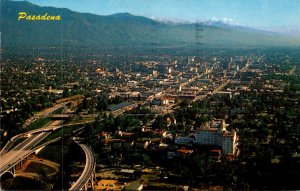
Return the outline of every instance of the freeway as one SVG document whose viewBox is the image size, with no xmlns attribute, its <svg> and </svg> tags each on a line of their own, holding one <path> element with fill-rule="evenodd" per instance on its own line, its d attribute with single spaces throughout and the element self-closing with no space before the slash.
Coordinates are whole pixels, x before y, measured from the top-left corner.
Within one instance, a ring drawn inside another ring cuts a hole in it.
<svg viewBox="0 0 300 191">
<path fill-rule="evenodd" d="M 60 120 L 55 120 L 50 122 L 41 128 L 29 131 L 28 132 L 17 135 L 10 139 L 7 143 L 2 149 L 0 152 L 0 156 L 2 156 L 6 153 L 10 151 L 12 147 L 20 138 L 25 137 L 29 135 L 33 135 L 33 134 L 41 132 L 48 131 L 56 130 L 58 128 L 63 127 L 60 124 L 64 121 Z"/>
<path fill-rule="evenodd" d="M 57 141 L 59 138 L 49 141 L 43 144 L 38 146 L 38 144 L 48 136 L 53 131 L 57 129 L 62 127 L 61 122 L 62 124 L 63 120 L 56 120 L 50 122 L 41 128 L 37 129 L 24 133 L 14 136 L 3 148 L 0 153 L 0 177 L 5 173 L 10 171 L 14 176 L 14 166 L 20 162 L 25 158 L 34 152 L 53 142 Z M 55 110 L 65 106 L 67 103 L 63 103 L 39 113 L 38 118 L 46 116 L 51 114 Z M 26 139 L 14 147 L 22 138 L 26 138 Z M 32 122 L 34 120 L 29 118 L 28 122 Z"/>
<path fill-rule="evenodd" d="M 50 134 L 50 132 L 42 132 L 42 133 L 34 135 L 31 136 L 16 146 L 15 148 L 1 156 L 0 161 L 1 161 L 0 168 L 0 173 L 1 175 L 7 171 L 15 165 L 34 151 L 35 150 L 32 150 L 36 145 Z"/>
<path fill-rule="evenodd" d="M 38 119 L 48 116 L 56 110 L 57 110 L 63 107 L 65 108 L 65 106 L 70 102 L 65 102 L 67 103 L 61 103 L 54 106 L 50 108 L 48 108 L 35 114 L 33 114 L 35 115 L 26 120 L 23 126 L 25 128 L 31 124 L 33 122 Z"/>
<path fill-rule="evenodd" d="M 64 121 L 62 120 L 54 120 L 56 121 L 52 121 L 47 124 L 41 128 L 33 130 L 26 132 L 26 134 L 32 134 L 40 132 L 49 131 L 56 130 L 58 128 L 62 127 L 61 124 Z"/>
<path fill-rule="evenodd" d="M 19 134 L 15 136 L 10 139 L 2 149 L 0 152 L 0 156 L 4 155 L 6 153 L 10 150 L 13 145 L 15 145 L 15 144 L 20 138 L 24 137 L 24 134 Z"/>
<path fill-rule="evenodd" d="M 77 181 L 73 184 L 69 190 L 73 191 L 74 190 L 80 190 L 87 184 L 90 179 L 92 179 L 93 173 L 96 164 L 95 163 L 94 155 L 92 151 L 88 146 L 84 144 L 80 144 L 79 142 L 75 141 L 80 147 L 84 150 L 86 158 L 86 162 L 85 167 L 83 172 Z"/>
</svg>

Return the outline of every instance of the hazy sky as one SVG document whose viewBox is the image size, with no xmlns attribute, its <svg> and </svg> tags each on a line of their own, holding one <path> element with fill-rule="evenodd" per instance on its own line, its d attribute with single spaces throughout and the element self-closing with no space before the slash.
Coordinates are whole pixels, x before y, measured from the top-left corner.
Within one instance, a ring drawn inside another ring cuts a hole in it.
<svg viewBox="0 0 300 191">
<path fill-rule="evenodd" d="M 100 15 L 106 15 L 123 12 L 128 12 L 137 15 L 145 16 L 151 18 L 165 19 L 172 20 L 183 21 L 210 20 L 210 19 L 221 20 L 245 26 L 262 29 L 276 31 L 294 32 L 296 31 L 300 32 L 300 0 L 28 0 L 35 4 L 45 6 L 64 7 L 76 11 L 94 13 Z"/>
</svg>

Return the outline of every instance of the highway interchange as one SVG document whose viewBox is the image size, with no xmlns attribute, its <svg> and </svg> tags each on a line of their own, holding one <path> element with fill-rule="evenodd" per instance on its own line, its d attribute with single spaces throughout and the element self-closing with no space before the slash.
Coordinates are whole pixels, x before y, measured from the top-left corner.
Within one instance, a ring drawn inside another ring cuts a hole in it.
<svg viewBox="0 0 300 191">
<path fill-rule="evenodd" d="M 51 143 L 60 139 L 61 138 L 56 138 L 41 145 L 39 144 L 49 135 L 54 131 L 62 127 L 63 120 L 55 120 L 50 122 L 41 128 L 34 130 L 21 134 L 14 136 L 2 149 L 0 153 L 0 174 L 1 176 L 7 172 L 11 172 L 14 177 L 14 166 L 21 162 L 27 157 L 34 152 L 39 149 Z M 86 159 L 86 164 L 83 172 L 80 177 L 72 186 L 69 190 L 77 190 L 86 189 L 89 181 L 93 184 L 94 171 L 95 167 L 95 162 L 94 155 L 91 149 L 87 146 L 76 141 L 77 145 L 78 143 L 85 153 Z M 50 114 L 48 111 L 54 111 L 54 109 L 48 109 L 44 114 L 48 116 Z M 58 107 L 56 106 L 53 108 L 58 109 Z M 64 107 L 67 104 L 63 104 Z"/>
</svg>

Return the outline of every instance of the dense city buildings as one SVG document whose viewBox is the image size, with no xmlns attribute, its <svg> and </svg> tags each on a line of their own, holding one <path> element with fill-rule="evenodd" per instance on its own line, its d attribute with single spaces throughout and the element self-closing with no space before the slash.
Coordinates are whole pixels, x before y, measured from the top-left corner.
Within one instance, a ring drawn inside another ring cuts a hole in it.
<svg viewBox="0 0 300 191">
<path fill-rule="evenodd" d="M 280 170 L 264 170 L 260 165 L 285 167 L 286 156 L 293 165 L 297 164 L 299 148 L 297 144 L 299 124 L 299 68 L 294 66 L 298 58 L 294 53 L 279 54 L 274 50 L 231 51 L 227 50 L 226 54 L 217 56 L 213 53 L 206 52 L 205 56 L 158 56 L 151 58 L 146 56 L 122 58 L 131 60 L 132 64 L 128 63 L 130 67 L 122 68 L 120 63 L 113 63 L 117 58 L 105 55 L 93 58 L 86 63 L 73 58 L 72 63 L 39 57 L 22 65 L 11 59 L 4 60 L 2 67 L 2 92 L 1 104 L 2 130 L 3 134 L 2 145 L 12 144 L 9 138 L 29 130 L 34 133 L 42 131 L 46 133 L 37 140 L 43 144 L 48 140 L 55 140 L 63 134 L 64 140 L 78 135 L 94 150 L 97 163 L 102 167 L 97 167 L 95 172 L 99 173 L 99 168 L 107 169 L 107 173 L 101 173 L 102 178 L 95 176 L 99 183 L 93 187 L 104 188 L 104 182 L 118 181 L 110 184 L 117 190 L 125 188 L 123 180 L 145 190 L 145 184 L 134 184 L 139 180 L 150 181 L 143 178 L 145 170 L 154 176 L 157 172 L 151 168 L 155 166 L 160 168 L 161 182 L 177 180 L 180 178 L 183 182 L 172 188 L 183 188 L 189 180 L 205 182 L 208 177 L 218 178 L 220 173 L 233 177 L 226 170 L 236 166 L 235 176 L 242 176 L 240 170 L 244 170 L 243 176 L 248 176 L 248 183 L 237 183 L 236 188 L 246 186 L 257 188 L 265 183 L 252 183 L 258 176 L 262 180 L 267 180 L 267 175 L 254 175 L 259 171 L 266 173 L 272 172 L 279 176 Z M 52 147 L 57 149 L 62 145 L 53 143 L 37 157 L 47 156 Z M 181 172 L 180 168 L 197 169 L 192 178 Z M 228 183 L 215 181 L 214 186 L 229 187 Z M 298 177 L 297 170 L 287 177 Z M 70 163 L 76 166 L 81 157 Z M 58 70 L 55 75 L 51 69 L 55 66 Z M 67 172 L 71 175 L 76 173 L 75 169 Z M 76 145 L 69 145 L 69 149 L 75 149 Z M 96 63 L 97 58 L 106 61 Z M 61 75 L 58 68 L 64 68 Z M 27 75 L 25 82 L 22 74 Z M 124 172 L 135 172 L 130 175 Z M 53 130 L 53 135 L 47 135 Z M 113 175 L 117 179 L 110 179 Z M 291 178 L 291 185 L 295 185 Z M 279 182 L 278 177 L 273 177 Z"/>
<path fill-rule="evenodd" d="M 287 36 L 216 21 L 189 23 L 163 22 L 127 13 L 121 13 L 105 16 L 75 12 L 68 9 L 34 5 L 26 1 L 1 0 L 1 10 L 5 19 L 1 31 L 0 101 L 0 167 L 1 189 L 8 190 L 146 190 L 178 190 L 182 191 L 211 190 L 300 190 L 300 48 L 296 36 Z M 22 19 L 15 23 L 20 8 L 34 10 L 42 16 L 43 11 L 56 15 L 62 14 L 59 22 L 37 21 Z M 185 14 L 185 10 L 178 13 Z"/>
</svg>

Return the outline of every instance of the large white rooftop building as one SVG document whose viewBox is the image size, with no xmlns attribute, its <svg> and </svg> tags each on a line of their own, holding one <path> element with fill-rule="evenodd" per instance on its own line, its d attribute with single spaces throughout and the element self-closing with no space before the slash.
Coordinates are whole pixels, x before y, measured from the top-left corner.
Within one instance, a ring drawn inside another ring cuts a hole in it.
<svg viewBox="0 0 300 191">
<path fill-rule="evenodd" d="M 237 136 L 235 131 L 227 131 L 226 129 L 226 125 L 224 120 L 218 122 L 214 121 L 207 123 L 203 125 L 196 131 L 195 136 L 195 142 L 196 144 L 207 145 L 214 145 L 222 147 L 222 153 L 225 154 L 235 154 L 236 150 L 237 142 Z"/>
</svg>

